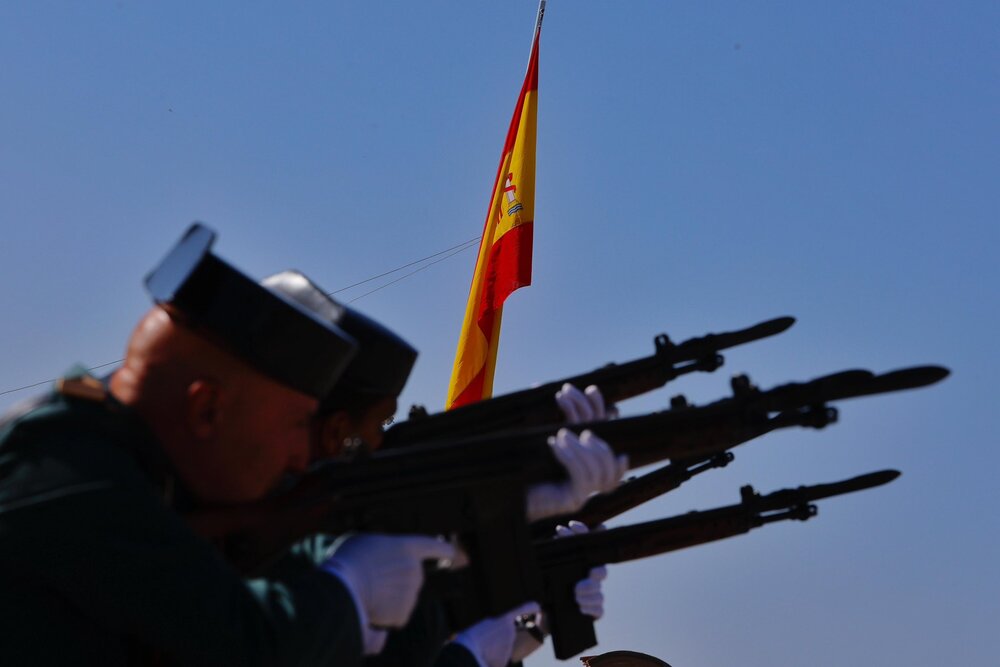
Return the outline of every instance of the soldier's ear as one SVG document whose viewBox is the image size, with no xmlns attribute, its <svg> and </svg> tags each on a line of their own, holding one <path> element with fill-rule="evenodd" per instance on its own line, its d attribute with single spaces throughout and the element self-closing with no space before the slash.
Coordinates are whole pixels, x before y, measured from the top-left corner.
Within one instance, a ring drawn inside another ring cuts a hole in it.
<svg viewBox="0 0 1000 667">
<path fill-rule="evenodd" d="M 220 417 L 221 390 L 218 384 L 212 380 L 198 379 L 188 385 L 186 396 L 185 415 L 187 425 L 194 436 L 200 439 L 212 439 L 218 432 Z"/>
</svg>

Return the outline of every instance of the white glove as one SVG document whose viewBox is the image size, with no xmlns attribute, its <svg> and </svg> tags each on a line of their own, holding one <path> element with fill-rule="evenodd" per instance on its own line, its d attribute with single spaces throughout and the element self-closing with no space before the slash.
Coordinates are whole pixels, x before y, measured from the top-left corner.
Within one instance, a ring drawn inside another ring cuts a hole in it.
<svg viewBox="0 0 1000 667">
<path fill-rule="evenodd" d="M 541 647 L 542 643 L 536 638 L 537 634 L 515 626 L 514 621 L 517 617 L 536 612 L 538 608 L 527 605 L 510 614 L 480 622 L 459 635 L 456 639 L 474 654 L 482 667 L 492 667 L 497 664 L 506 665 L 492 660 L 506 658 L 508 662 L 521 662 L 529 655 Z M 574 589 L 575 599 L 582 613 L 591 616 L 596 620 L 603 616 L 603 605 L 602 582 L 607 576 L 607 568 L 602 566 L 590 570 L 588 577 L 578 582 Z M 589 529 L 583 522 L 571 521 L 568 527 L 560 525 L 556 527 L 556 537 L 563 537 L 588 533 Z M 496 641 L 497 653 L 484 661 L 481 647 L 486 637 Z M 536 613 L 535 623 L 544 631 L 546 625 L 544 615 Z M 499 649 L 511 642 L 511 652 L 502 654 Z M 594 530 L 603 530 L 605 526 L 601 525 Z"/>
<path fill-rule="evenodd" d="M 474 656 L 481 667 L 505 667 L 512 659 L 517 633 L 515 622 L 518 616 L 540 613 L 540 606 L 535 602 L 529 602 L 505 614 L 481 621 L 460 632 L 453 641 L 465 647 Z"/>
<path fill-rule="evenodd" d="M 607 569 L 604 565 L 590 570 L 588 577 L 578 582 L 574 589 L 576 601 L 582 613 L 590 616 L 597 620 L 603 616 L 603 603 L 602 582 L 607 576 Z M 584 523 L 577 521 L 570 521 L 568 527 L 560 525 L 556 527 L 556 537 L 563 537 L 588 533 L 589 529 Z M 604 530 L 603 525 L 594 530 Z"/>
<path fill-rule="evenodd" d="M 573 385 L 565 383 L 555 395 L 555 401 L 565 415 L 567 423 L 572 424 L 601 420 L 607 417 L 604 400 L 598 387 L 590 384 L 583 393 Z"/>
<path fill-rule="evenodd" d="M 458 551 L 453 545 L 428 536 L 401 536 L 366 533 L 351 536 L 334 546 L 322 567 L 342 581 L 351 593 L 358 611 L 366 656 L 380 652 L 384 645 L 386 637 L 385 628 L 401 627 L 406 624 L 416 604 L 418 595 L 423 582 L 423 564 L 424 560 L 455 559 Z"/>
<path fill-rule="evenodd" d="M 560 429 L 556 436 L 548 441 L 554 455 L 567 470 L 568 481 L 540 484 L 527 489 L 527 519 L 531 521 L 574 512 L 580 508 L 591 494 L 606 492 L 616 488 L 621 478 L 628 469 L 628 459 L 626 455 L 616 456 L 606 443 L 590 431 L 584 431 L 579 437 L 567 429 Z"/>
</svg>

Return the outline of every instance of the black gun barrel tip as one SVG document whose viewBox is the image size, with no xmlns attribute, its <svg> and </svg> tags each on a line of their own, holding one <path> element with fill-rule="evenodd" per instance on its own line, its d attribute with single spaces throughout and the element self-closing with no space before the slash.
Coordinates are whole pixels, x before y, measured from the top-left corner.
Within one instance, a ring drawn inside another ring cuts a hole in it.
<svg viewBox="0 0 1000 667">
<path fill-rule="evenodd" d="M 902 474 L 897 470 L 891 469 L 887 469 L 863 474 L 848 480 L 843 480 L 844 488 L 853 491 L 858 491 L 878 487 L 889 483 L 898 478 Z"/>
<path fill-rule="evenodd" d="M 886 484 L 896 479 L 901 476 L 901 472 L 894 469 L 889 469 L 881 471 L 872 474 L 872 476 L 875 480 L 877 485 Z"/>
<path fill-rule="evenodd" d="M 764 321 L 760 323 L 753 328 L 767 332 L 768 335 L 773 335 L 784 332 L 792 326 L 796 321 L 794 317 L 788 316 L 779 317 Z"/>
<path fill-rule="evenodd" d="M 930 374 L 936 377 L 935 382 L 942 380 L 949 376 L 951 373 L 950 369 L 942 366 L 933 365 L 927 367 Z"/>
<path fill-rule="evenodd" d="M 925 365 L 923 366 L 914 366 L 887 373 L 882 377 L 892 378 L 904 388 L 910 387 L 914 388 L 926 386 L 937 383 L 946 378 L 950 374 L 950 370 L 942 366 L 934 365 Z"/>
</svg>

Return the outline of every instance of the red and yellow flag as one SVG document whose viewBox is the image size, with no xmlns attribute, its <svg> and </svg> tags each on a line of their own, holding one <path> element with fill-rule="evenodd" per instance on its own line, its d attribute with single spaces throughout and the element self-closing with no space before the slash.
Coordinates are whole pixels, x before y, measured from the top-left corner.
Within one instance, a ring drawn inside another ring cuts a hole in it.
<svg viewBox="0 0 1000 667">
<path fill-rule="evenodd" d="M 491 397 L 498 345 L 503 302 L 514 290 L 530 284 L 534 203 L 538 62 L 539 37 L 545 2 L 541 0 L 538 11 L 527 71 L 504 145 L 484 228 L 449 387 L 446 410 Z"/>
</svg>

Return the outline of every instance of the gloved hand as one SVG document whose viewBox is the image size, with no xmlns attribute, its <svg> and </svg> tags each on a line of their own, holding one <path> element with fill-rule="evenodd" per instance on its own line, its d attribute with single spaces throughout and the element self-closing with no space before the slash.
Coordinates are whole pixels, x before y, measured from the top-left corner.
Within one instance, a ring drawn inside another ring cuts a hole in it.
<svg viewBox="0 0 1000 667">
<path fill-rule="evenodd" d="M 567 429 L 561 429 L 549 442 L 555 456 L 567 470 L 568 480 L 563 482 L 553 482 L 540 484 L 527 489 L 527 517 L 529 521 L 570 513 L 579 509 L 591 494 L 610 491 L 615 488 L 628 468 L 628 459 L 626 455 L 616 456 L 606 443 L 590 431 L 584 431 L 579 437 Z"/>
<path fill-rule="evenodd" d="M 531 612 L 523 608 L 512 614 L 483 621 L 468 629 L 464 634 L 470 634 L 474 638 L 488 637 L 495 639 L 497 646 L 503 646 L 506 641 L 512 642 L 512 648 L 507 658 L 509 662 L 519 662 L 542 646 L 538 631 L 533 632 L 514 626 L 513 622 L 517 617 Z M 582 613 L 592 616 L 596 620 L 603 616 L 603 605 L 602 582 L 607 576 L 607 568 L 602 566 L 590 570 L 588 577 L 578 582 L 574 589 L 576 601 Z M 589 528 L 579 521 L 571 521 L 568 526 L 556 526 L 556 537 L 562 537 L 589 533 Z M 544 634 L 546 625 L 544 614 L 538 614 L 534 622 Z M 481 655 L 476 653 L 477 649 L 470 646 L 471 640 L 462 642 L 479 659 Z M 491 667 L 495 664 L 487 660 L 480 660 L 480 666 Z M 603 530 L 605 526 L 601 525 L 594 530 Z M 496 658 L 504 657 L 498 651 Z"/>
<path fill-rule="evenodd" d="M 505 614 L 481 621 L 459 633 L 453 641 L 463 646 L 472 653 L 481 667 L 504 667 L 512 660 L 517 632 L 515 621 L 519 616 L 540 613 L 540 606 L 534 602 L 529 602 Z"/>
<path fill-rule="evenodd" d="M 450 544 L 429 536 L 402 536 L 365 533 L 350 536 L 333 547 L 321 568 L 340 578 L 354 598 L 361 625 L 366 656 L 377 653 L 383 648 L 386 637 L 385 628 L 396 628 L 405 625 L 415 606 L 423 580 L 423 564 L 425 560 L 456 559 L 459 550 Z"/>
<path fill-rule="evenodd" d="M 576 601 L 582 613 L 590 616 L 597 620 L 603 616 L 603 604 L 602 581 L 607 578 L 607 569 L 604 565 L 590 570 L 588 577 L 578 582 L 574 589 Z M 588 533 L 589 529 L 584 523 L 577 521 L 570 521 L 568 526 L 556 526 L 556 537 L 563 537 Z M 596 530 L 603 530 L 605 526 L 601 525 Z"/>
<path fill-rule="evenodd" d="M 594 385 L 590 385 L 582 392 L 572 384 L 565 383 L 555 395 L 555 401 L 565 415 L 567 423 L 572 424 L 601 420 L 606 418 L 607 414 L 603 397 L 598 387 Z"/>
</svg>

